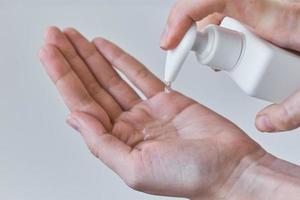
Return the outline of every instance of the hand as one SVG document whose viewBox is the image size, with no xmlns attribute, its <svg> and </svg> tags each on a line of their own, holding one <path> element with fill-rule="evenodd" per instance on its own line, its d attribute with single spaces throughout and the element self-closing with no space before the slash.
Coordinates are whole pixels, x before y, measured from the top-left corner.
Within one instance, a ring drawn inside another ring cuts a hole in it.
<svg viewBox="0 0 300 200">
<path fill-rule="evenodd" d="M 300 51 L 300 41 L 298 36 L 300 33 L 300 26 L 298 26 L 300 17 L 300 0 L 287 0 L 283 1 L 271 0 L 188 0 L 180 0 L 174 5 L 169 17 L 167 26 L 162 38 L 161 47 L 165 49 L 171 49 L 177 46 L 177 45 L 193 21 L 197 21 L 200 29 L 206 25 L 211 23 L 219 25 L 225 15 L 236 19 L 248 25 L 260 36 L 280 46 L 293 50 Z M 264 132 L 274 132 L 291 130 L 300 127 L 300 91 L 280 104 L 273 104 L 257 114 L 256 125 L 257 129 Z"/>
<path fill-rule="evenodd" d="M 164 49 L 171 49 L 176 47 L 186 32 L 193 22 L 198 22 L 201 27 L 209 23 L 219 24 L 225 15 L 236 19 L 250 26 L 258 34 L 262 37 L 280 46 L 298 51 L 300 51 L 300 42 L 298 38 L 300 31 L 298 24 L 300 16 L 300 0 L 239 0 L 179 0 L 172 8 L 168 20 L 168 22 L 162 37 L 161 46 Z"/>
<path fill-rule="evenodd" d="M 56 28 L 51 27 L 46 34 L 46 43 L 39 54 L 46 70 L 58 89 L 72 113 L 67 120 L 70 125 L 79 131 L 92 153 L 114 171 L 131 187 L 137 190 L 152 194 L 201 199 L 233 198 L 233 194 L 240 194 L 242 187 L 246 187 L 245 192 L 241 196 L 246 197 L 248 186 L 254 184 L 254 181 L 245 181 L 246 177 L 254 177 L 259 176 L 253 168 L 260 165 L 264 161 L 263 166 L 273 161 L 267 153 L 241 130 L 230 122 L 207 108 L 175 91 L 168 93 L 164 92 L 165 85 L 139 62 L 116 46 L 106 40 L 98 38 L 90 42 L 74 29 L 67 29 L 63 32 Z M 148 99 L 143 101 L 132 88 L 119 76 L 114 67 L 124 74 Z M 237 188 L 235 183 L 239 182 L 241 187 Z"/>
</svg>

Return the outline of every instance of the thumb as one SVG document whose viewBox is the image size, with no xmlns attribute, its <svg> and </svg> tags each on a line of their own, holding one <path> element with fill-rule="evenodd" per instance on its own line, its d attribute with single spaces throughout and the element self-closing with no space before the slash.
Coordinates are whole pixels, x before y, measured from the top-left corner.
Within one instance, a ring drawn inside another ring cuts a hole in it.
<svg viewBox="0 0 300 200">
<path fill-rule="evenodd" d="M 106 131 L 103 125 L 95 118 L 87 114 L 80 112 L 74 112 L 69 115 L 66 121 L 72 127 L 80 132 L 85 142 L 92 153 L 114 171 L 122 177 L 124 177 L 129 164 L 130 164 L 129 159 L 130 157 L 131 147 L 130 147 Z"/>
<path fill-rule="evenodd" d="M 256 126 L 259 131 L 266 132 L 276 132 L 292 130 L 298 128 L 300 125 L 300 91 L 283 102 L 279 104 L 274 104 L 267 107 L 258 113 L 256 117 Z"/>
</svg>

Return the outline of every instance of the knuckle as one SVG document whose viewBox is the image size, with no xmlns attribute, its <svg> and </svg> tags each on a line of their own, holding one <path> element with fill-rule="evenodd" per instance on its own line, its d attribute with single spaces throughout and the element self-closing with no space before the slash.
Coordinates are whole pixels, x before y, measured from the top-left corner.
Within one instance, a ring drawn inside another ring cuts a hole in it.
<svg viewBox="0 0 300 200">
<path fill-rule="evenodd" d="M 91 95 L 96 95 L 100 92 L 101 92 L 99 85 L 97 82 L 93 82 L 89 84 L 87 84 L 87 89 Z"/>
<path fill-rule="evenodd" d="M 60 68 L 61 73 L 59 77 L 58 78 L 54 80 L 55 85 L 58 86 L 67 79 L 68 79 L 69 76 L 72 76 L 72 71 L 70 69 L 66 69 L 62 68 L 61 70 Z"/>
<path fill-rule="evenodd" d="M 90 48 L 85 52 L 87 53 L 83 56 L 85 60 L 88 60 L 92 58 L 97 54 L 98 54 L 97 50 L 94 48 Z"/>
<path fill-rule="evenodd" d="M 176 16 L 183 12 L 183 9 L 181 7 L 181 1 L 179 1 L 176 3 L 171 7 L 169 19 L 169 23 L 171 26 L 175 17 L 176 20 Z"/>
<path fill-rule="evenodd" d="M 88 107 L 95 103 L 94 99 L 86 92 L 79 98 L 79 100 L 78 109 Z"/>
<path fill-rule="evenodd" d="M 286 130 L 294 128 L 298 126 L 299 126 L 299 122 L 285 104 L 282 104 L 279 109 L 280 109 L 278 117 L 279 119 L 279 128 L 282 130 Z"/>
<path fill-rule="evenodd" d="M 105 39 L 101 37 L 97 37 L 93 39 L 92 42 L 93 44 L 103 46 L 101 45 L 105 45 Z"/>
<path fill-rule="evenodd" d="M 136 77 L 138 77 L 138 78 L 143 80 L 146 79 L 149 74 L 149 72 L 145 69 L 147 68 L 139 67 L 141 68 L 137 69 L 136 73 Z"/>
<path fill-rule="evenodd" d="M 171 14 L 176 14 L 182 11 L 183 5 L 186 5 L 187 1 L 186 3 L 186 0 L 177 0 L 173 6 L 171 8 Z"/>
<path fill-rule="evenodd" d="M 61 37 L 59 29 L 57 27 L 51 26 L 53 27 L 49 27 L 45 32 L 45 39 L 48 40 L 53 40 L 51 41 L 57 42 L 61 41 Z"/>
<path fill-rule="evenodd" d="M 66 57 L 70 63 L 71 65 L 75 63 L 79 59 L 79 55 L 77 53 L 72 47 L 68 45 L 65 50 L 64 53 Z"/>
<path fill-rule="evenodd" d="M 170 14 L 171 16 L 176 14 L 178 10 L 178 2 L 172 6 L 170 12 Z"/>
<path fill-rule="evenodd" d="M 109 91 L 109 89 L 117 87 L 118 85 L 122 83 L 122 79 L 121 81 L 120 77 L 116 76 L 115 76 L 111 77 L 111 78 L 107 83 L 107 88 L 105 89 L 108 89 Z"/>
<path fill-rule="evenodd" d="M 130 95 L 127 99 L 127 102 L 129 106 L 130 104 L 129 108 L 130 108 L 135 105 L 136 105 L 141 102 L 141 99 L 134 95 Z"/>
<path fill-rule="evenodd" d="M 106 133 L 102 133 L 105 135 L 102 135 L 100 140 L 92 140 L 88 142 L 88 146 L 91 153 L 97 158 L 101 160 L 101 155 L 103 150 L 103 144 L 107 144 L 109 145 L 113 143 L 114 139 L 115 138 L 110 136 L 112 135 Z"/>
<path fill-rule="evenodd" d="M 113 57 L 111 62 L 114 67 L 118 67 L 119 63 L 122 63 L 125 58 L 126 58 L 127 54 L 125 52 L 121 51 L 119 52 Z"/>
<path fill-rule="evenodd" d="M 98 149 L 99 145 L 95 142 L 93 142 L 88 145 L 89 147 L 90 152 L 97 158 L 100 159 L 99 148 Z"/>
<path fill-rule="evenodd" d="M 50 44 L 46 44 L 43 48 L 43 49 L 46 53 L 48 57 L 53 58 L 57 57 L 58 56 L 57 49 L 54 45 Z"/>
</svg>

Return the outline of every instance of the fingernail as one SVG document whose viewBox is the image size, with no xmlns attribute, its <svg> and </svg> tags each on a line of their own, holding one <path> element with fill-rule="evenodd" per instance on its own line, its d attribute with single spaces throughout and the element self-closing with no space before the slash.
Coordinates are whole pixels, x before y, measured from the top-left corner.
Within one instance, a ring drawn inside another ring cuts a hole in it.
<svg viewBox="0 0 300 200">
<path fill-rule="evenodd" d="M 274 128 L 268 117 L 265 115 L 261 115 L 263 116 L 259 116 L 256 121 L 257 125 L 257 128 L 261 131 L 265 132 L 269 132 L 274 131 Z"/>
<path fill-rule="evenodd" d="M 162 48 L 166 48 L 167 46 L 168 32 L 168 26 L 166 26 L 161 37 L 161 41 L 160 46 Z"/>
<path fill-rule="evenodd" d="M 80 132 L 80 124 L 77 119 L 76 119 L 73 117 L 68 117 L 66 121 L 72 128 L 79 132 Z"/>
</svg>

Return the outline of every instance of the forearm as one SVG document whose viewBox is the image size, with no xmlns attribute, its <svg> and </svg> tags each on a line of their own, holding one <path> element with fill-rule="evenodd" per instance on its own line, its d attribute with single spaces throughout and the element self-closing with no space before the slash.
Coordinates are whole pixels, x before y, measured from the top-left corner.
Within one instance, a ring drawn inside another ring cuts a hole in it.
<svg viewBox="0 0 300 200">
<path fill-rule="evenodd" d="M 236 200 L 269 200 L 267 199 L 278 200 L 286 199 L 293 200 L 298 200 L 300 196 L 300 167 L 274 157 L 270 154 L 266 154 L 248 167 L 239 177 L 228 194 L 225 199 Z"/>
</svg>

